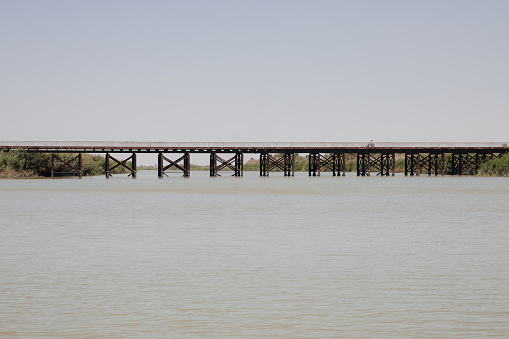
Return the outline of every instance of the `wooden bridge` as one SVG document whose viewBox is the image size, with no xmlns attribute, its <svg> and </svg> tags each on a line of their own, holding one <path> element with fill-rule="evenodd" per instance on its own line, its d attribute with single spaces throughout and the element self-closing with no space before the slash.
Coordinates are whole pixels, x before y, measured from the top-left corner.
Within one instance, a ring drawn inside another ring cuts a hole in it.
<svg viewBox="0 0 509 339">
<path fill-rule="evenodd" d="M 19 149 L 29 152 L 50 153 L 52 177 L 64 171 L 82 176 L 82 153 L 103 153 L 106 157 L 106 178 L 110 177 L 112 170 L 118 167 L 125 167 L 135 179 L 137 169 L 136 160 L 136 153 L 155 153 L 158 157 L 158 177 L 163 178 L 166 171 L 174 170 L 181 171 L 184 177 L 190 176 L 190 153 L 210 153 L 210 176 L 217 176 L 220 171 L 225 170 L 233 171 L 234 176 L 243 176 L 244 154 L 260 154 L 260 176 L 269 176 L 270 172 L 283 172 L 285 176 L 293 176 L 295 171 L 295 161 L 297 154 L 308 154 L 310 176 L 318 176 L 323 172 L 330 172 L 335 176 L 345 175 L 347 155 L 356 157 L 356 171 L 358 176 L 381 175 L 395 175 L 397 155 L 405 160 L 405 175 L 435 174 L 469 175 L 476 174 L 480 165 L 488 160 L 499 157 L 509 151 L 508 143 L 502 142 L 470 143 L 442 142 L 416 143 L 375 142 L 360 143 L 352 142 L 274 142 L 267 143 L 245 142 L 118 142 L 107 141 L 103 142 L 67 141 L 0 141 L 0 151 Z M 76 155 L 70 160 L 64 160 L 58 153 L 72 153 Z M 111 155 L 116 153 L 131 154 L 125 159 L 118 159 Z M 446 158 L 449 164 L 446 173 Z"/>
</svg>

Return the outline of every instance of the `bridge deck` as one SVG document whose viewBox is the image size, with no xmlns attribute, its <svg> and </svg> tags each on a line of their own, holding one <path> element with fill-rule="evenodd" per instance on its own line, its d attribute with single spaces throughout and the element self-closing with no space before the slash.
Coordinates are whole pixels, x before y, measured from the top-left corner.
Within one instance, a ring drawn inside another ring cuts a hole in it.
<svg viewBox="0 0 509 339">
<path fill-rule="evenodd" d="M 488 151 L 503 152 L 508 151 L 508 142 L 477 142 L 473 143 L 465 142 L 377 142 L 373 143 L 361 142 L 144 142 L 122 141 L 0 141 L 0 150 L 21 149 L 37 152 L 88 152 L 92 153 L 111 152 L 136 152 L 140 153 L 179 152 L 201 153 L 220 152 L 224 153 L 233 152 L 253 153 L 270 152 L 292 152 L 296 153 L 317 152 L 350 152 L 354 153 L 366 151 L 373 152 L 393 152 L 397 153 L 412 152 L 446 152 L 463 151 L 467 152 L 474 151 Z"/>
</svg>

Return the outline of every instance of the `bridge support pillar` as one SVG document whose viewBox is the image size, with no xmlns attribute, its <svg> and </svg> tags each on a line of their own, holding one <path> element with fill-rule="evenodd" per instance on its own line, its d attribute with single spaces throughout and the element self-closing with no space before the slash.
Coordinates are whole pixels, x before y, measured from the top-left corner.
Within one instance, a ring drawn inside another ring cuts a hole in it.
<svg viewBox="0 0 509 339">
<path fill-rule="evenodd" d="M 128 158 L 124 160 L 119 160 L 113 157 L 110 153 L 106 153 L 106 163 L 105 167 L 106 173 L 106 179 L 109 179 L 112 175 L 112 173 L 116 168 L 123 167 L 129 171 L 129 176 L 136 180 L 137 174 L 136 153 L 132 153 L 132 155 Z M 110 167 L 110 160 L 116 161 L 116 165 Z M 128 164 L 129 160 L 131 160 L 131 165 Z"/>
<path fill-rule="evenodd" d="M 466 175 L 470 174 L 470 157 L 469 153 L 452 153 L 451 156 L 451 170 L 450 174 L 453 175 Z"/>
<path fill-rule="evenodd" d="M 405 176 L 409 175 L 413 176 L 414 175 L 420 176 L 421 159 L 421 155 L 418 153 L 405 153 Z"/>
<path fill-rule="evenodd" d="M 371 156 L 370 153 L 358 153 L 357 156 L 357 176 L 370 176 L 371 165 L 371 161 L 370 160 Z"/>
<path fill-rule="evenodd" d="M 342 172 L 342 176 L 345 176 L 346 172 L 346 157 L 345 153 L 334 153 L 333 152 L 332 157 L 333 169 L 332 167 L 333 176 L 340 176 L 340 172 Z"/>
<path fill-rule="evenodd" d="M 261 153 L 260 156 L 260 176 L 262 177 L 269 176 L 268 165 L 268 153 Z"/>
<path fill-rule="evenodd" d="M 168 158 L 162 153 L 158 153 L 158 177 L 161 178 L 166 175 L 165 171 L 175 169 L 182 172 L 183 177 L 190 177 L 190 156 L 189 152 L 185 152 L 181 157 L 174 161 Z M 165 162 L 169 163 L 165 167 Z"/>
<path fill-rule="evenodd" d="M 450 174 L 453 175 L 459 175 L 461 174 L 461 170 L 460 168 L 462 164 L 461 163 L 460 159 L 460 155 L 456 153 L 452 153 L 451 156 L 451 167 Z"/>
<path fill-rule="evenodd" d="M 395 175 L 395 153 L 377 153 L 375 154 L 371 154 L 369 159 L 370 161 L 369 167 L 377 173 L 376 175 L 384 176 Z"/>
<path fill-rule="evenodd" d="M 243 176 L 243 153 L 239 152 L 235 154 L 232 158 L 226 160 L 220 157 L 215 152 L 210 154 L 210 176 L 220 176 L 219 173 L 220 170 L 229 169 L 234 172 L 233 176 L 238 177 Z"/>
<path fill-rule="evenodd" d="M 280 171 L 284 172 L 284 176 L 294 176 L 295 168 L 295 160 L 296 154 L 292 153 L 286 153 L 282 156 L 278 158 L 274 157 L 267 153 L 262 153 L 260 156 L 260 176 L 268 176 L 271 171 L 279 172 Z"/>
<path fill-rule="evenodd" d="M 478 171 L 481 164 L 489 160 L 498 158 L 504 153 L 479 152 L 474 153 L 451 153 L 451 169 L 449 174 L 454 175 L 475 175 Z"/>
<path fill-rule="evenodd" d="M 435 176 L 439 174 L 444 175 L 445 161 L 444 163 L 445 157 L 445 153 L 430 153 L 428 154 L 422 154 L 420 161 L 420 168 L 422 173 L 427 173 L 430 177 L 433 173 Z"/>
<path fill-rule="evenodd" d="M 315 176 L 320 175 L 319 170 L 319 153 L 310 153 L 308 157 L 308 166 L 309 176 Z"/>
<path fill-rule="evenodd" d="M 77 174 L 81 180 L 83 175 L 82 162 L 82 153 L 79 153 L 75 156 L 66 161 L 63 156 L 50 153 L 50 161 L 51 177 L 53 177 L 57 174 Z M 55 159 L 61 164 L 57 167 L 55 167 Z"/>
<path fill-rule="evenodd" d="M 333 176 L 340 176 L 342 171 L 344 177 L 346 170 L 345 159 L 345 153 L 337 153 L 325 154 L 323 155 L 319 153 L 310 153 L 308 158 L 309 164 L 309 176 L 320 176 L 322 172 L 332 171 Z"/>
<path fill-rule="evenodd" d="M 218 175 L 217 166 L 217 155 L 214 151 L 213 153 L 210 153 L 210 162 L 209 167 L 210 177 L 214 177 Z"/>
</svg>

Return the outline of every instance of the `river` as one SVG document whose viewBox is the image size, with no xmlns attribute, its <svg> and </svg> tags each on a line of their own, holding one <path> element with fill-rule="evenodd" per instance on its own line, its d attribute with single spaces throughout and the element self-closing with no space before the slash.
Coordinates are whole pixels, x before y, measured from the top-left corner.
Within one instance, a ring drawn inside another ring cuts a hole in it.
<svg viewBox="0 0 509 339">
<path fill-rule="evenodd" d="M 155 171 L 141 171 L 136 180 L 120 175 L 110 178 L 0 180 L 0 337 L 33 338 L 81 337 L 86 338 L 222 338 L 226 337 L 245 338 L 280 337 L 285 338 L 423 338 L 509 336 L 509 178 L 446 177 L 357 177 L 350 172 L 344 177 L 332 177 L 330 173 L 308 178 L 307 173 L 296 173 L 296 177 L 284 177 L 279 172 L 261 179 L 256 172 L 246 172 L 243 178 L 230 177 L 208 178 L 208 172 L 193 172 L 189 179 L 175 175 L 159 180 Z"/>
</svg>

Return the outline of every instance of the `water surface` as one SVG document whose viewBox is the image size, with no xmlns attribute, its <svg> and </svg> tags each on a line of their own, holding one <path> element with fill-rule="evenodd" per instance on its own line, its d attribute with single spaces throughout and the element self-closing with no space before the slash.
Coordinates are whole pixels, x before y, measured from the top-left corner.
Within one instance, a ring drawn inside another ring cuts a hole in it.
<svg viewBox="0 0 509 339">
<path fill-rule="evenodd" d="M 509 337 L 509 179 L 503 178 L 457 177 L 359 177 L 348 173 L 346 177 L 310 177 L 299 173 L 292 179 L 273 172 L 268 179 L 249 172 L 242 178 L 229 177 L 209 178 L 205 172 L 193 172 L 190 178 L 174 176 L 160 180 L 154 171 L 142 171 L 135 180 L 118 175 L 112 178 L 0 180 L 0 337 L 152 337 L 156 338 L 237 337 L 249 338 L 272 337 L 304 338 L 371 337 Z"/>
</svg>

